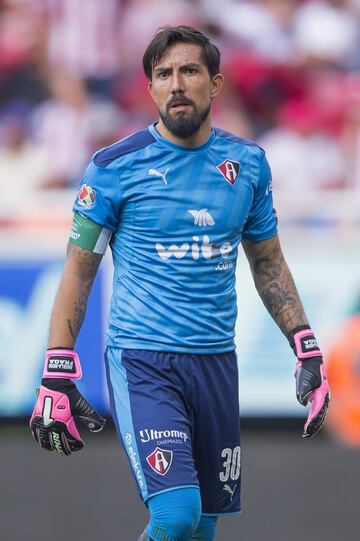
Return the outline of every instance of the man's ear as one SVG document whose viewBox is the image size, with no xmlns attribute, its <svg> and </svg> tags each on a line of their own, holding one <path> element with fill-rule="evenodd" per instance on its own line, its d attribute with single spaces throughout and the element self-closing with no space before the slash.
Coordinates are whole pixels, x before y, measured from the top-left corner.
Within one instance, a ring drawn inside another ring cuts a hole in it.
<svg viewBox="0 0 360 541">
<path fill-rule="evenodd" d="M 147 89 L 152 99 L 157 103 L 157 101 L 158 101 L 154 95 L 152 86 L 152 82 L 150 81 L 148 81 Z"/>
<path fill-rule="evenodd" d="M 222 88 L 224 82 L 224 78 L 222 74 L 219 73 L 212 78 L 211 81 L 210 97 L 213 98 L 217 96 L 220 92 Z"/>
</svg>

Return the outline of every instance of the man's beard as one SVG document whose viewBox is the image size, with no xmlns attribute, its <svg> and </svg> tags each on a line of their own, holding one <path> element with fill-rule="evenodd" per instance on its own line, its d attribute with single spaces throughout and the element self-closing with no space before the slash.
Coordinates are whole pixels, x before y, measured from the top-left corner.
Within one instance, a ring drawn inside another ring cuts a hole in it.
<svg viewBox="0 0 360 541">
<path fill-rule="evenodd" d="M 211 105 L 209 104 L 204 110 L 198 110 L 194 104 L 188 100 L 185 101 L 193 106 L 193 112 L 187 114 L 183 112 L 176 113 L 173 116 L 168 113 L 172 103 L 168 104 L 165 115 L 159 109 L 159 115 L 166 128 L 175 136 L 181 139 L 185 139 L 196 133 L 209 115 Z"/>
</svg>

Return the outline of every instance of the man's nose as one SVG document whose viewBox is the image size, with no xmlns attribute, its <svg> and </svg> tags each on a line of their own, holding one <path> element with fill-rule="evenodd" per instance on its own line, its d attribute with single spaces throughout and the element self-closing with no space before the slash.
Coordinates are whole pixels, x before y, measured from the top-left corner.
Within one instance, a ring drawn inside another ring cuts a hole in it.
<svg viewBox="0 0 360 541">
<path fill-rule="evenodd" d="M 171 85 L 171 90 L 172 94 L 180 93 L 184 93 L 185 88 L 184 87 L 184 79 L 181 73 L 177 72 L 174 72 L 172 76 Z"/>
</svg>

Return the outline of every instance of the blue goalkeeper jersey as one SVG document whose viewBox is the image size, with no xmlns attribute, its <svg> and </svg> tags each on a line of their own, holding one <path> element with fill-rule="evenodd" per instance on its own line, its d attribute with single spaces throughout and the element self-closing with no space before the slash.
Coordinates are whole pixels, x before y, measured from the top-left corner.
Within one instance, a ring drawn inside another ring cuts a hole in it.
<svg viewBox="0 0 360 541">
<path fill-rule="evenodd" d="M 100 225 L 113 231 L 110 244 L 112 251 L 114 266 L 113 290 L 108 330 L 108 345 L 125 349 L 136 349 L 191 353 L 220 353 L 234 350 L 234 332 L 237 310 L 235 275 L 238 247 L 242 238 L 258 241 L 268 239 L 277 233 L 276 219 L 272 201 L 271 172 L 263 150 L 254 143 L 215 128 L 206 144 L 195 148 L 186 148 L 170 142 L 159 135 L 154 124 L 96 153 L 88 167 L 82 180 L 74 210 Z"/>
</svg>

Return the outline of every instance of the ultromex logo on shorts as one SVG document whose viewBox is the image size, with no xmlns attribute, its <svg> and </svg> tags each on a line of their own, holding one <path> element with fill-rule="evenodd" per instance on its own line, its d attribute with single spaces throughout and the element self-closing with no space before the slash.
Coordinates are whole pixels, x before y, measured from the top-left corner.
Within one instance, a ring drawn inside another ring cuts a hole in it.
<svg viewBox="0 0 360 541">
<path fill-rule="evenodd" d="M 164 444 L 179 444 L 186 443 L 189 438 L 186 432 L 177 430 L 163 430 L 145 429 L 139 431 L 140 437 L 142 443 L 146 443 L 150 441 L 156 441 L 157 445 Z"/>
<path fill-rule="evenodd" d="M 137 455 L 133 447 L 133 440 L 132 435 L 128 432 L 125 437 L 125 440 L 129 457 L 136 477 L 139 484 L 140 488 L 144 488 L 144 482 L 140 468 L 138 460 Z"/>
<path fill-rule="evenodd" d="M 151 468 L 158 474 L 163 476 L 167 474 L 171 466 L 173 457 L 173 452 L 169 450 L 162 449 L 158 447 L 150 454 L 146 458 L 146 459 Z"/>
</svg>

